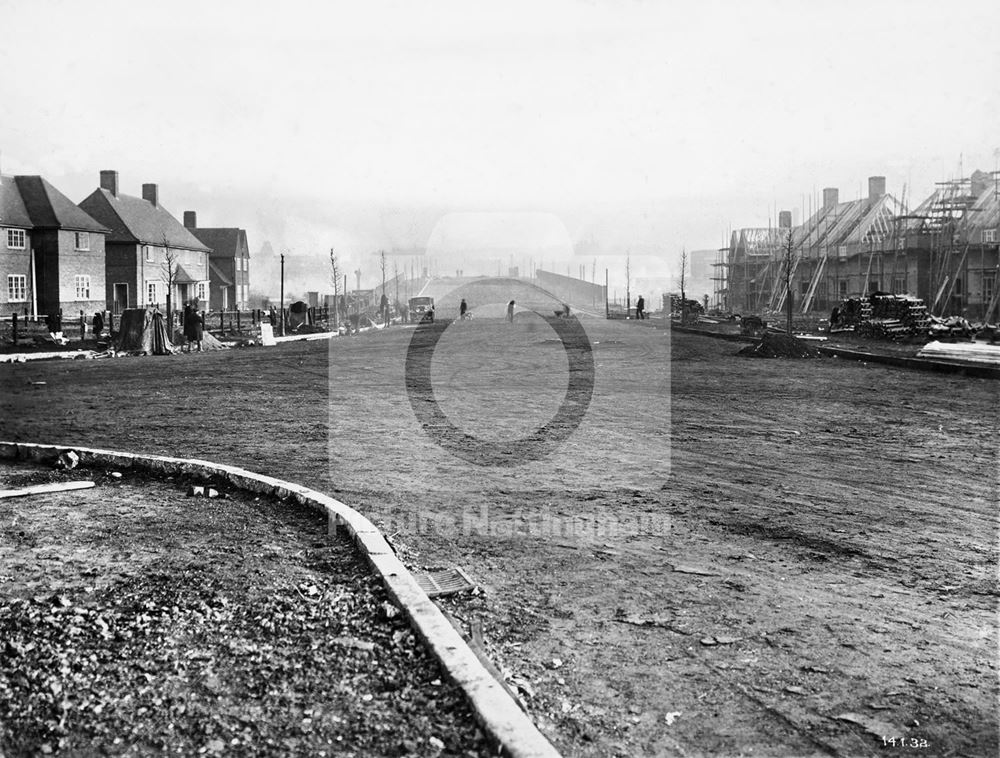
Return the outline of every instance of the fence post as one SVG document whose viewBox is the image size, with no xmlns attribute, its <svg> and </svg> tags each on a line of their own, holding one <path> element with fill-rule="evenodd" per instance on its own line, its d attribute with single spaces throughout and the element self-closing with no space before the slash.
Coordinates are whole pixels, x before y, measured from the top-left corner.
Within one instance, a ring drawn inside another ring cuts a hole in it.
<svg viewBox="0 0 1000 758">
<path fill-rule="evenodd" d="M 86 321 L 83 309 L 81 310 L 79 319 L 80 333 L 80 338 L 81 342 L 85 340 L 86 334 Z"/>
<path fill-rule="evenodd" d="M 237 332 L 242 333 L 241 321 L 240 316 L 240 312 L 237 308 L 236 315 L 236 324 Z"/>
<path fill-rule="evenodd" d="M 12 313 L 12 332 L 13 344 L 16 346 L 18 342 L 18 315 L 16 311 Z"/>
</svg>

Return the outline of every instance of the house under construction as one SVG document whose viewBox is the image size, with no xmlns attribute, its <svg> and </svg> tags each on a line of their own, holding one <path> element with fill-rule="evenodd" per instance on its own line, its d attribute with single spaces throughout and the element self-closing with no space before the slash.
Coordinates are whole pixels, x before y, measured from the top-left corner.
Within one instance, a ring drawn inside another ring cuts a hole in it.
<svg viewBox="0 0 1000 758">
<path fill-rule="evenodd" d="M 845 299 L 880 292 L 911 295 L 924 299 L 931 313 L 940 316 L 961 315 L 973 320 L 988 320 L 997 316 L 998 283 L 998 226 L 1000 222 L 1000 174 L 976 172 L 968 179 L 939 183 L 934 193 L 910 213 L 904 199 L 885 193 L 885 177 L 870 177 L 868 197 L 841 203 L 837 188 L 823 189 L 823 204 L 803 225 L 792 227 L 790 211 L 781 211 L 777 228 L 746 228 L 733 231 L 729 248 L 722 249 L 715 266 L 716 298 L 721 309 L 735 312 L 764 314 L 784 311 L 787 290 L 792 292 L 794 313 L 828 312 Z"/>
</svg>

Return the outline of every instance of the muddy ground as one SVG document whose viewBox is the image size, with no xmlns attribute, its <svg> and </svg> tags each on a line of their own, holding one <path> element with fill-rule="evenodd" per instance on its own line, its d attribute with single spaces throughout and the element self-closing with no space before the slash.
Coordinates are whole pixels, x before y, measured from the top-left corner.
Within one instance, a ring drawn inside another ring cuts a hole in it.
<svg viewBox="0 0 1000 758">
<path fill-rule="evenodd" d="M 481 621 L 487 649 L 519 689 L 540 726 L 566 756 L 649 755 L 996 755 L 997 749 L 998 388 L 995 381 L 915 372 L 838 360 L 751 360 L 734 355 L 741 345 L 627 322 L 586 321 L 595 365 L 593 398 L 578 429 L 546 458 L 513 466 L 483 467 L 444 452 L 418 424 L 405 390 L 404 367 L 411 328 L 395 328 L 354 338 L 212 354 L 0 366 L 0 438 L 74 444 L 208 458 L 295 480 L 334 494 L 379 521 L 414 566 L 461 565 L 487 588 L 485 594 L 444 603 L 461 624 Z M 455 425 L 485 441 L 528 435 L 557 408 L 567 385 L 567 357 L 547 325 L 527 318 L 512 327 L 488 321 L 457 323 L 442 336 L 432 363 L 435 396 Z"/>
<path fill-rule="evenodd" d="M 141 476 L 80 469 L 65 471 L 0 464 L 0 489 L 16 489 L 35 484 L 92 480 L 90 489 L 0 499 L 0 755 L 222 755 L 485 756 L 491 754 L 457 688 L 448 683 L 342 533 L 327 534 L 326 520 L 303 506 L 223 491 L 225 499 L 185 498 L 190 480 L 151 481 Z"/>
</svg>

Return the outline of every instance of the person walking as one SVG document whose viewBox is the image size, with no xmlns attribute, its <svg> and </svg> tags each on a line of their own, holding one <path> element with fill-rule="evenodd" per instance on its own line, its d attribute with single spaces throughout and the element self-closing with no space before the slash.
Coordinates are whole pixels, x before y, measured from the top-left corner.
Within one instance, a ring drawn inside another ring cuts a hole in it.
<svg viewBox="0 0 1000 758">
<path fill-rule="evenodd" d="M 183 330 L 186 341 L 187 352 L 191 352 L 191 343 L 197 343 L 197 348 L 198 352 L 202 352 L 202 348 L 203 326 L 200 315 L 190 304 L 184 306 L 183 325 Z"/>
<path fill-rule="evenodd" d="M 641 320 L 646 318 L 644 308 L 644 299 L 642 295 L 640 295 L 636 303 L 636 318 Z"/>
<path fill-rule="evenodd" d="M 514 314 L 515 300 L 511 299 L 507 305 L 507 309 L 506 320 L 513 324 Z"/>
<path fill-rule="evenodd" d="M 460 320 L 465 320 L 467 316 L 467 304 L 465 299 L 463 298 L 460 304 Z"/>
</svg>

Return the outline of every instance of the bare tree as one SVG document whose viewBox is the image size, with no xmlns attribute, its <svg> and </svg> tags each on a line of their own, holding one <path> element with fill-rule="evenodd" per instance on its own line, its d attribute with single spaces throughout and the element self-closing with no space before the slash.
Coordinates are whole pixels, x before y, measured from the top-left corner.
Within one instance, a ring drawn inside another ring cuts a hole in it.
<svg viewBox="0 0 1000 758">
<path fill-rule="evenodd" d="M 397 310 L 399 310 L 401 304 L 399 298 L 399 280 L 400 278 L 398 261 L 394 260 L 394 264 L 393 268 L 394 272 L 395 290 L 395 299 Z"/>
<path fill-rule="evenodd" d="M 626 258 L 626 317 L 628 317 L 631 310 L 630 291 L 630 253 L 627 253 Z"/>
<path fill-rule="evenodd" d="M 389 320 L 390 309 L 386 292 L 386 282 L 387 260 L 385 250 L 380 250 L 380 266 L 382 281 L 381 289 L 382 293 L 379 304 L 383 323 L 388 327 L 390 319 Z M 383 307 L 381 298 L 385 298 L 386 305 Z"/>
<path fill-rule="evenodd" d="M 335 253 L 334 249 L 330 248 L 330 254 L 331 278 L 334 291 L 334 306 L 333 310 L 334 316 L 334 326 L 335 330 L 339 329 L 339 300 L 341 272 L 339 258 Z"/>
<path fill-rule="evenodd" d="M 794 246 L 792 233 L 789 229 L 787 235 L 784 245 L 784 271 L 786 303 L 786 331 L 788 335 L 792 334 L 793 295 L 791 284 Z"/>
<path fill-rule="evenodd" d="M 168 330 L 172 335 L 173 329 L 173 291 L 178 279 L 180 267 L 178 251 L 172 250 L 169 245 L 165 233 L 162 237 L 164 249 L 164 260 L 162 267 L 167 286 L 166 297 L 166 321 Z"/>
<path fill-rule="evenodd" d="M 686 249 L 682 247 L 681 267 L 679 285 L 680 283 L 681 303 L 681 324 L 686 323 L 687 317 L 686 280 L 687 256 Z"/>
</svg>

